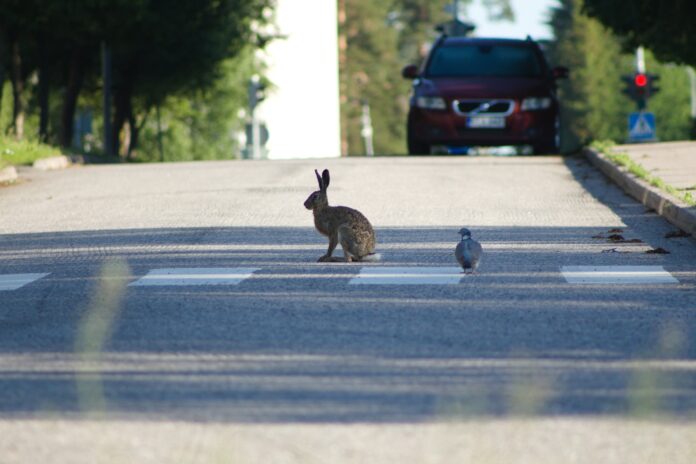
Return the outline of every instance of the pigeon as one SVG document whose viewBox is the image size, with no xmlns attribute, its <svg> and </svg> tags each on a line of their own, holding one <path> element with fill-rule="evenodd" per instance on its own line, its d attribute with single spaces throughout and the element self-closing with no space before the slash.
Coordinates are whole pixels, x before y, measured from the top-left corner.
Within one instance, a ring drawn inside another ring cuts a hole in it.
<svg viewBox="0 0 696 464">
<path fill-rule="evenodd" d="M 462 237 L 455 250 L 455 257 L 464 270 L 464 274 L 469 272 L 474 273 L 477 268 L 483 251 L 479 242 L 471 238 L 471 232 L 466 228 L 462 228 L 458 231 Z"/>
</svg>

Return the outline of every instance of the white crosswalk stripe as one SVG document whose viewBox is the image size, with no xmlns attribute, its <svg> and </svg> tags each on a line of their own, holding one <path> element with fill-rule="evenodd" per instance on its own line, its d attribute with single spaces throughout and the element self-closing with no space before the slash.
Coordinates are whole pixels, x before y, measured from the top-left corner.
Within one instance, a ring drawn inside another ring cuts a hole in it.
<svg viewBox="0 0 696 464">
<path fill-rule="evenodd" d="M 360 273 L 350 280 L 348 284 L 357 285 L 439 285 L 458 284 L 465 275 L 462 272 L 461 268 L 455 267 L 363 267 L 360 271 Z"/>
<path fill-rule="evenodd" d="M 661 266 L 626 266 L 561 266 L 561 272 L 568 283 L 577 284 L 671 284 L 680 282 L 675 278 Z"/>
<path fill-rule="evenodd" d="M 201 285 L 237 285 L 254 274 L 260 268 L 238 268 L 173 268 L 153 269 L 140 279 L 129 284 L 129 286 L 178 286 Z"/>
<path fill-rule="evenodd" d="M 0 291 L 9 291 L 18 289 L 37 280 L 49 275 L 49 273 L 26 273 L 22 274 L 0 274 Z"/>
</svg>

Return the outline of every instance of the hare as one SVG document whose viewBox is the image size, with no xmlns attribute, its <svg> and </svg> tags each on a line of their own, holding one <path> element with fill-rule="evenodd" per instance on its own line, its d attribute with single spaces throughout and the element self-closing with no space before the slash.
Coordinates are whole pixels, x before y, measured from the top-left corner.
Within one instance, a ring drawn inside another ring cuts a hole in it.
<svg viewBox="0 0 696 464">
<path fill-rule="evenodd" d="M 313 212 L 315 226 L 318 231 L 329 238 L 329 243 L 327 253 L 320 257 L 318 262 L 355 261 L 360 261 L 369 256 L 375 256 L 375 233 L 370 223 L 364 215 L 355 209 L 343 206 L 329 206 L 327 195 L 327 191 L 330 181 L 329 171 L 325 169 L 320 177 L 317 169 L 315 172 L 319 186 L 319 190 L 312 193 L 304 203 L 305 207 Z M 344 259 L 331 257 L 333 252 L 339 242 L 344 252 Z"/>
</svg>

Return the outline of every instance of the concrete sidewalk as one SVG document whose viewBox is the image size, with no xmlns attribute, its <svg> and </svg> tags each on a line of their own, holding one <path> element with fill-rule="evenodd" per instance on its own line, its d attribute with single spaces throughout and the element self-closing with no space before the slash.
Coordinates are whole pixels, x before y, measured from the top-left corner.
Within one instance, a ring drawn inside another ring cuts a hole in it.
<svg viewBox="0 0 696 464">
<path fill-rule="evenodd" d="M 689 192 L 696 200 L 696 141 L 673 142 L 642 144 L 619 145 L 612 148 L 612 152 L 628 155 L 631 160 L 646 169 L 651 175 L 660 179 L 667 185 L 685 193 Z M 634 175 L 625 168 L 612 162 L 603 154 L 593 149 L 586 149 L 585 154 L 591 162 L 632 196 L 659 213 L 676 226 L 696 237 L 696 206 L 687 204 L 682 200 Z"/>
<path fill-rule="evenodd" d="M 632 160 L 640 164 L 654 175 L 662 179 L 665 183 L 678 189 L 690 191 L 696 198 L 696 142 L 688 141 L 684 142 L 673 142 L 646 144 L 619 145 L 615 147 L 614 151 L 627 154 Z"/>
</svg>

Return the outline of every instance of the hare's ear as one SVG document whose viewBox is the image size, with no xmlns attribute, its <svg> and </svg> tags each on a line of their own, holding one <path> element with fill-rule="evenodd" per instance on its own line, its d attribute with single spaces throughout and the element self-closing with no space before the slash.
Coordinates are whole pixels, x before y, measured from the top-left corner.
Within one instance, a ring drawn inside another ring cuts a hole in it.
<svg viewBox="0 0 696 464">
<path fill-rule="evenodd" d="M 325 169 L 322 174 L 324 189 L 327 189 L 329 185 L 330 181 L 329 169 Z"/>
<path fill-rule="evenodd" d="M 322 191 L 325 189 L 322 179 L 317 170 L 315 168 L 315 174 L 317 178 L 319 187 L 319 190 Z"/>
</svg>

